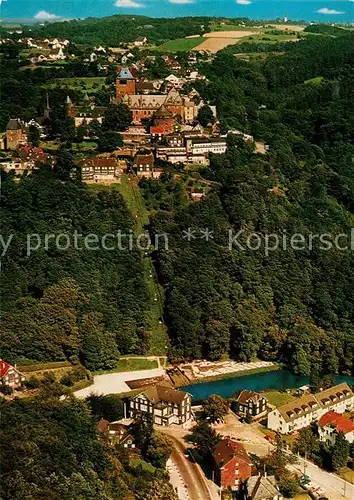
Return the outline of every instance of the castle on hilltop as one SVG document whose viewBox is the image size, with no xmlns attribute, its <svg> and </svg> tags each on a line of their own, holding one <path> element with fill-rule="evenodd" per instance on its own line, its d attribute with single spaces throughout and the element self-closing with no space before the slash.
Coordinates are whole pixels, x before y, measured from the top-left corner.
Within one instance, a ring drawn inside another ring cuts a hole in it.
<svg viewBox="0 0 354 500">
<path fill-rule="evenodd" d="M 116 102 L 121 102 L 127 105 L 131 110 L 133 114 L 133 124 L 140 125 L 144 119 L 151 119 L 157 115 L 170 113 L 178 122 L 182 124 L 191 123 L 197 119 L 198 112 L 203 103 L 196 104 L 195 102 L 186 96 L 181 95 L 177 90 L 171 89 L 167 94 L 138 94 L 139 88 L 139 82 L 137 82 L 136 72 L 132 69 L 126 68 L 119 68 L 116 83 Z"/>
</svg>

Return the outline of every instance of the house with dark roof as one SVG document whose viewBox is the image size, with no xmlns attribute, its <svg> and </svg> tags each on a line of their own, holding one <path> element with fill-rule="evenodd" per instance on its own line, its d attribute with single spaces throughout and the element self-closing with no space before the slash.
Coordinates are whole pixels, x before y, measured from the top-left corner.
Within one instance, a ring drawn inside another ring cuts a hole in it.
<svg viewBox="0 0 354 500">
<path fill-rule="evenodd" d="M 336 437 L 338 433 L 342 432 L 349 443 L 354 443 L 354 422 L 340 414 L 333 411 L 329 411 L 322 416 L 318 423 L 318 430 L 320 441 L 325 442 L 332 445 L 335 443 Z"/>
<path fill-rule="evenodd" d="M 215 479 L 222 489 L 230 488 L 236 492 L 242 484 L 250 478 L 252 471 L 252 462 L 242 444 L 228 437 L 224 437 L 217 445 L 213 453 L 213 457 L 215 464 Z"/>
<path fill-rule="evenodd" d="M 267 427 L 275 431 L 284 434 L 299 430 L 310 425 L 314 422 L 318 422 L 324 414 L 331 410 L 341 414 L 354 409 L 354 394 L 347 383 L 343 383 L 320 392 L 314 395 L 310 394 L 305 395 L 292 402 L 286 404 L 274 410 L 268 414 L 268 420 Z"/>
<path fill-rule="evenodd" d="M 136 155 L 134 165 L 136 169 L 137 176 L 140 177 L 151 178 L 152 176 L 153 171 L 154 167 L 154 155 L 150 152 L 151 153 L 143 154 L 138 154 Z"/>
<path fill-rule="evenodd" d="M 247 482 L 247 500 L 282 500 L 282 495 L 280 494 L 276 480 L 274 476 L 251 476 Z"/>
<path fill-rule="evenodd" d="M 129 404 L 129 414 L 131 418 L 136 418 L 144 414 L 148 414 L 152 416 L 154 425 L 169 426 L 173 424 L 182 425 L 187 424 L 191 419 L 191 398 L 190 394 L 161 384 L 157 384 L 148 387 L 138 394 L 130 399 Z"/>
<path fill-rule="evenodd" d="M 79 161 L 78 165 L 80 166 L 82 174 L 82 180 L 87 183 L 94 183 L 109 184 L 113 182 L 120 182 L 121 176 L 126 168 L 126 162 L 123 160 L 118 160 L 113 157 L 98 157 L 94 158 L 87 158 Z"/>
<path fill-rule="evenodd" d="M 120 421 L 109 422 L 108 420 L 101 418 L 96 427 L 98 433 L 105 436 L 109 442 L 112 446 L 119 445 L 123 446 L 125 448 L 132 449 L 136 449 L 135 439 L 129 429 L 129 426 L 125 425 Z"/>
<path fill-rule="evenodd" d="M 3 386 L 8 386 L 14 389 L 19 388 L 25 380 L 25 376 L 17 369 L 16 364 L 15 367 L 3 360 L 0 360 L 0 384 Z"/>
<path fill-rule="evenodd" d="M 243 390 L 238 396 L 236 400 L 235 407 L 235 412 L 241 416 L 244 417 L 256 418 L 266 414 L 267 410 L 267 399 L 263 396 L 256 392 L 247 390 Z"/>
</svg>

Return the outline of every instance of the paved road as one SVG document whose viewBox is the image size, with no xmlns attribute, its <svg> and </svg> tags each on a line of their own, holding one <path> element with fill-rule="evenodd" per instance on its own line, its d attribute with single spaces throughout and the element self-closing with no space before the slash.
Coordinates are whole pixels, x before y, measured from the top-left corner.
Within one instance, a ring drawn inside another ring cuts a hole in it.
<svg viewBox="0 0 354 500">
<path fill-rule="evenodd" d="M 178 470 L 178 472 L 184 483 L 190 500 L 216 500 L 217 498 L 210 488 L 208 486 L 208 482 L 200 468 L 197 464 L 193 463 L 185 457 L 186 444 L 176 437 L 172 435 L 167 429 L 159 429 L 164 433 L 168 434 L 173 443 L 173 450 L 170 458 L 173 462 Z"/>
<path fill-rule="evenodd" d="M 322 488 L 326 492 L 326 496 L 331 500 L 342 500 L 346 499 L 350 500 L 354 500 L 354 486 L 336 475 L 325 471 L 321 469 L 312 463 L 300 457 L 297 457 L 297 464 L 290 466 L 293 470 L 302 474 L 305 472 L 309 475 L 312 481 Z"/>
<path fill-rule="evenodd" d="M 126 372 L 122 372 L 100 375 L 94 376 L 94 380 L 92 385 L 86 388 L 77 391 L 73 394 L 79 398 L 84 398 L 88 396 L 92 393 L 99 395 L 114 394 L 124 393 L 132 390 L 129 387 L 126 383 L 128 381 L 156 377 L 165 375 L 165 370 L 159 369 L 153 369 L 149 370 L 145 370 Z"/>
</svg>

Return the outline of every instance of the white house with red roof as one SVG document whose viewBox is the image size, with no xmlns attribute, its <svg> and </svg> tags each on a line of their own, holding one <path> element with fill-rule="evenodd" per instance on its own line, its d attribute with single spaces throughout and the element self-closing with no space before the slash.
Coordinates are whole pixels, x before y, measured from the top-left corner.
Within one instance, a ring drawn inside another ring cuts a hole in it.
<svg viewBox="0 0 354 500">
<path fill-rule="evenodd" d="M 4 386 L 9 386 L 14 389 L 20 387 L 22 383 L 25 379 L 25 377 L 16 367 L 11 365 L 4 360 L 0 360 L 0 384 Z"/>
<path fill-rule="evenodd" d="M 342 432 L 349 443 L 354 443 L 354 422 L 340 414 L 333 411 L 329 411 L 321 417 L 318 423 L 318 430 L 320 441 L 326 442 L 329 444 L 334 444 L 336 437 L 338 433 Z"/>
</svg>

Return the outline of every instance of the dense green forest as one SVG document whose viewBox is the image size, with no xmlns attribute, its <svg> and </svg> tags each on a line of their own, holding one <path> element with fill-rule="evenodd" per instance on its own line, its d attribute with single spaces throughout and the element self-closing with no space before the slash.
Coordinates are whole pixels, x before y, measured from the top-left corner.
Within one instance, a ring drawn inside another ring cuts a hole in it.
<svg viewBox="0 0 354 500">
<path fill-rule="evenodd" d="M 6 500 L 27 500 L 40 499 L 53 500 L 74 499 L 97 500 L 140 500 L 177 499 L 164 469 L 169 450 L 166 439 L 155 437 L 153 431 L 144 435 L 159 443 L 150 441 L 151 448 L 146 453 L 149 463 L 139 460 L 131 461 L 127 452 L 123 447 L 112 448 L 105 440 L 99 438 L 96 432 L 97 416 L 91 412 L 89 405 L 77 400 L 68 400 L 62 403 L 57 398 L 7 401 L 0 401 L 2 419 L 1 446 L 2 451 L 1 464 L 1 499 Z"/>
<path fill-rule="evenodd" d="M 73 167 L 68 159 L 59 157 L 55 172 L 43 166 L 39 171 L 16 182 L 11 174 L 2 174 L 1 209 L 2 236 L 5 241 L 13 235 L 8 251 L 2 258 L 1 301 L 2 318 L 1 325 L 1 355 L 11 363 L 25 358 L 40 361 L 80 359 L 88 369 L 114 368 L 120 353 L 145 353 L 149 347 L 149 335 L 145 319 L 149 305 L 140 252 L 136 249 L 107 251 L 99 244 L 85 246 L 82 239 L 78 238 L 76 248 L 73 235 L 96 235 L 100 242 L 104 234 L 121 232 L 126 235 L 132 233 L 132 220 L 123 200 L 117 190 L 92 191 L 78 180 L 64 179 L 65 168 Z M 66 245 L 65 234 L 70 236 L 70 246 L 65 250 L 56 247 L 54 238 L 60 234 L 64 234 L 59 245 Z M 28 254 L 28 238 L 32 238 L 32 248 L 40 242 L 39 249 Z M 46 248 L 45 234 L 53 235 Z"/>
<path fill-rule="evenodd" d="M 172 19 L 152 18 L 141 16 L 119 15 L 102 18 L 88 18 L 81 20 L 75 20 L 48 24 L 43 27 L 39 27 L 31 30 L 31 36 L 42 37 L 55 37 L 66 38 L 73 42 L 80 44 L 103 44 L 107 46 L 116 46 L 120 43 L 132 42 L 141 36 L 146 36 L 150 42 L 164 43 L 164 41 L 176 38 L 182 38 L 190 35 L 203 34 L 204 31 L 208 31 L 207 27 L 212 18 L 202 17 L 186 17 Z"/>
<path fill-rule="evenodd" d="M 354 202 L 354 98 L 353 88 L 354 34 L 335 38 L 316 37 L 302 41 L 289 53 L 250 63 L 236 60 L 227 50 L 218 54 L 213 63 L 205 68 L 209 81 L 197 85 L 202 97 L 217 105 L 223 129 L 238 128 L 265 140 L 270 148 L 266 155 L 255 155 L 252 147 L 235 136 L 229 136 L 228 153 L 212 157 L 211 167 L 201 171 L 202 175 L 216 184 L 201 203 L 188 204 L 184 179 L 172 181 L 167 175 L 157 183 L 143 181 L 141 187 L 153 214 L 151 232 L 170 234 L 170 249 L 156 253 L 156 262 L 166 295 L 166 320 L 169 326 L 173 358 L 219 358 L 227 353 L 237 360 L 250 360 L 257 356 L 272 360 L 284 360 L 296 373 L 318 375 L 339 372 L 354 373 L 354 256 L 351 250 L 320 250 L 318 245 L 301 251 L 279 249 L 266 255 L 263 247 L 258 251 L 229 248 L 228 232 L 244 231 L 242 242 L 252 233 L 269 234 L 336 234 L 345 233 L 349 237 L 353 224 Z M 190 227 L 197 231 L 209 227 L 215 238 L 207 243 L 198 236 L 189 243 L 182 232 Z"/>
</svg>

